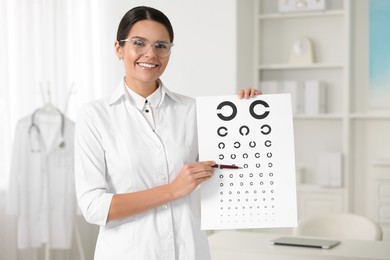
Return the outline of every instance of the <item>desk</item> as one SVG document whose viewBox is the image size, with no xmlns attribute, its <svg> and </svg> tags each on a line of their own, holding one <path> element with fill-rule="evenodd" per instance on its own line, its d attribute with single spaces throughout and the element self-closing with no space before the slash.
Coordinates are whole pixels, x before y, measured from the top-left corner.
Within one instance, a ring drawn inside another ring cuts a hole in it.
<svg viewBox="0 0 390 260">
<path fill-rule="evenodd" d="M 209 241 L 212 260 L 285 260 L 313 260 L 318 259 L 341 260 L 375 260 L 379 259 L 384 260 L 390 260 L 390 241 L 373 241 L 351 240 L 342 240 L 339 245 L 331 249 L 323 249 L 300 247 L 271 245 L 269 241 L 284 235 L 278 234 L 274 234 L 243 231 L 219 231 L 209 236 Z"/>
</svg>

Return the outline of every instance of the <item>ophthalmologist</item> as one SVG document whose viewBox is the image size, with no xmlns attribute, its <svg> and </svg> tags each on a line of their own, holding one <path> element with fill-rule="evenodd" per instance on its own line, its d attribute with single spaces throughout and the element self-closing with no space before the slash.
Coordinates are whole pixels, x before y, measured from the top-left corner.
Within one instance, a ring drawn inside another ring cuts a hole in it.
<svg viewBox="0 0 390 260">
<path fill-rule="evenodd" d="M 119 23 L 115 45 L 116 54 L 124 63 L 125 75 L 111 96 L 86 104 L 81 108 L 76 124 L 75 149 L 75 172 L 76 190 L 79 206 L 85 218 L 89 222 L 100 226 L 95 252 L 94 260 L 128 259 L 151 260 L 210 260 L 209 248 L 206 233 L 200 230 L 199 199 L 198 186 L 212 177 L 214 161 L 197 162 L 198 152 L 195 103 L 194 99 L 169 91 L 160 79 L 168 63 L 173 44 L 174 36 L 172 26 L 168 18 L 160 11 L 151 7 L 139 6 L 128 11 Z M 238 98 L 250 98 L 260 93 L 254 89 L 245 89 L 238 92 Z"/>
</svg>

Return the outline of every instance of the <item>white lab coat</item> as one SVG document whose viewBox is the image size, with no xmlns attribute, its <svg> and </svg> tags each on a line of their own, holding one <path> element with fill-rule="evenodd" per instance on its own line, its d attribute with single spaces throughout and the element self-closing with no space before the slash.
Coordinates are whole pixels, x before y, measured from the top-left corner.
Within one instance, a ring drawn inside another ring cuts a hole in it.
<svg viewBox="0 0 390 260">
<path fill-rule="evenodd" d="M 29 134 L 29 128 L 31 124 L 31 116 L 23 117 L 17 124 L 13 149 L 9 187 L 7 194 L 7 201 L 6 212 L 11 215 L 17 216 L 17 244 L 19 249 L 34 248 L 47 244 L 50 248 L 67 249 L 71 247 L 71 243 L 74 217 L 76 213 L 76 204 L 74 184 L 74 123 L 65 117 L 65 126 L 64 135 L 65 147 L 60 149 L 59 145 L 62 140 L 60 132 L 60 125 L 58 124 L 47 127 L 39 123 L 40 119 L 38 113 L 35 121 L 41 130 L 41 135 L 34 130 Z M 52 142 L 48 143 L 45 137 L 52 136 Z M 32 148 L 41 150 L 39 152 L 32 152 Z"/>
<path fill-rule="evenodd" d="M 162 98 L 160 104 L 151 104 L 157 107 L 154 115 L 155 129 L 152 128 L 142 113 L 126 95 L 126 90 L 123 80 L 110 97 L 87 104 L 81 109 L 76 125 L 75 155 L 76 189 L 80 209 L 88 222 L 101 226 L 95 252 L 95 260 L 124 259 L 171 260 L 209 260 L 210 256 L 206 233 L 200 230 L 199 198 L 198 189 L 182 198 L 153 209 L 119 221 L 106 222 L 113 194 L 135 192 L 170 183 L 174 180 L 184 164 L 196 161 L 198 152 L 195 101 L 190 98 L 170 92 L 162 84 Z"/>
</svg>

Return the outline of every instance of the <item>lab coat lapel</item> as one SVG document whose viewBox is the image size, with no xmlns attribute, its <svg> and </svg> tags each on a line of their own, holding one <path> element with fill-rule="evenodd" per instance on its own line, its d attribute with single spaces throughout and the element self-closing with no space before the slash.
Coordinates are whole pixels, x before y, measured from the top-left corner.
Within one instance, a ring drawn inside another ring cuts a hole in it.
<svg viewBox="0 0 390 260">
<path fill-rule="evenodd" d="M 63 138 L 62 137 L 60 133 L 60 128 L 56 128 L 55 131 L 56 131 L 55 136 L 55 138 L 53 140 L 49 145 L 48 143 L 47 149 L 47 153 L 50 153 L 56 149 L 59 148 L 60 144 L 61 143 Z"/>
<path fill-rule="evenodd" d="M 48 154 L 56 149 L 60 149 L 64 148 L 60 146 L 62 142 L 65 142 L 65 136 L 66 120 L 64 114 L 63 115 L 61 111 L 60 113 L 60 122 L 58 126 L 53 129 L 57 132 L 55 132 L 55 138 L 54 136 L 53 141 L 51 144 L 48 148 Z"/>
<path fill-rule="evenodd" d="M 61 128 L 63 123 L 65 123 L 61 121 L 63 120 L 62 115 L 59 124 L 56 123 L 56 124 L 49 127 L 45 127 L 40 121 L 39 118 L 39 114 L 37 114 L 35 120 L 35 125 L 36 123 L 39 130 L 39 132 L 35 131 L 32 132 L 37 132 L 37 138 L 39 143 L 39 147 L 42 152 L 46 154 L 48 154 L 52 152 L 57 148 L 59 147 L 61 142 L 63 141 L 63 137 L 61 133 Z M 46 137 L 51 135 L 51 133 L 54 133 L 53 138 L 49 139 Z M 49 131 L 50 132 L 46 132 L 47 136 L 46 135 L 45 137 L 45 132 L 41 132 L 45 129 Z M 57 112 L 55 112 L 55 113 L 57 114 L 52 114 L 58 117 Z"/>
</svg>

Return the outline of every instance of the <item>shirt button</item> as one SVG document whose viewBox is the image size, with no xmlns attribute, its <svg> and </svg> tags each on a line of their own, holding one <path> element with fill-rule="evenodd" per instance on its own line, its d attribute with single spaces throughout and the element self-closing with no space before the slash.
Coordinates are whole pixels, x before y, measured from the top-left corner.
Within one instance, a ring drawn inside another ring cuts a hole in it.
<svg viewBox="0 0 390 260">
<path fill-rule="evenodd" d="M 166 181 L 167 179 L 168 178 L 164 175 L 161 175 L 161 179 L 162 181 Z"/>
<path fill-rule="evenodd" d="M 172 235 L 167 235 L 167 239 L 171 239 L 172 237 Z"/>
<path fill-rule="evenodd" d="M 162 207 L 164 208 L 162 209 L 167 209 L 168 207 L 167 203 L 166 205 L 165 203 Z"/>
</svg>

